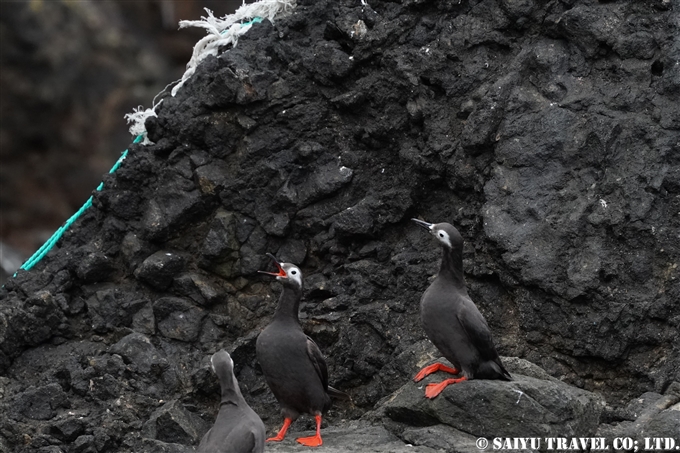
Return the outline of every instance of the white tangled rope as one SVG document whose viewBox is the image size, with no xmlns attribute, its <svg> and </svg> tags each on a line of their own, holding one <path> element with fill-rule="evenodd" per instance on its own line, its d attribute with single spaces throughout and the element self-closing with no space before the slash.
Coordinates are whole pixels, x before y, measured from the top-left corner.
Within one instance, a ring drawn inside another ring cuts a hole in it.
<svg viewBox="0 0 680 453">
<path fill-rule="evenodd" d="M 150 117 L 157 117 L 156 108 L 162 103 L 162 99 L 157 103 L 153 104 L 152 108 L 145 109 L 141 106 L 134 108 L 132 113 L 129 113 L 124 116 L 128 123 L 133 123 L 129 128 L 129 133 L 135 137 L 143 136 L 143 140 L 139 144 L 144 145 L 154 144 L 148 139 L 145 125 L 145 121 Z"/>
<path fill-rule="evenodd" d="M 179 28 L 194 27 L 205 28 L 209 32 L 207 36 L 198 41 L 194 47 L 193 54 L 187 65 L 187 69 L 181 80 L 172 90 L 173 97 L 186 80 L 191 77 L 199 63 L 209 55 L 217 55 L 220 47 L 229 45 L 236 46 L 239 37 L 247 32 L 255 23 L 267 18 L 272 23 L 277 15 L 289 13 L 295 6 L 295 0 L 261 0 L 250 4 L 244 4 L 236 10 L 234 14 L 227 15 L 221 19 L 215 18 L 212 12 L 206 8 L 208 16 L 196 21 L 180 21 Z"/>
<path fill-rule="evenodd" d="M 183 20 L 179 22 L 179 28 L 197 27 L 206 29 L 208 35 L 197 42 L 194 47 L 192 56 L 182 77 L 171 90 L 171 95 L 174 96 L 184 84 L 195 72 L 197 67 L 203 59 L 210 55 L 216 56 L 220 53 L 220 49 L 230 45 L 234 48 L 237 44 L 239 37 L 246 33 L 254 24 L 266 19 L 273 23 L 275 17 L 290 13 L 296 7 L 296 0 L 260 0 L 253 3 L 243 4 L 232 14 L 227 15 L 222 18 L 216 18 L 211 10 L 206 8 L 207 17 L 201 17 L 201 20 Z M 144 140 L 141 144 L 151 144 L 146 135 L 144 123 L 150 116 L 156 116 L 155 110 L 162 102 L 154 103 L 153 108 L 142 110 L 141 106 L 125 116 L 129 124 L 133 123 L 129 129 L 133 137 L 144 133 Z"/>
</svg>

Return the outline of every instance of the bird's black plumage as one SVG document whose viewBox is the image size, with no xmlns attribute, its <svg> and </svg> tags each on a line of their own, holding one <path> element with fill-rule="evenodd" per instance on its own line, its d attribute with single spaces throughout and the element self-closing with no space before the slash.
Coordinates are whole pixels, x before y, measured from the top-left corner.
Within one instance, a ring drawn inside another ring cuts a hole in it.
<svg viewBox="0 0 680 453">
<path fill-rule="evenodd" d="M 317 417 L 317 437 L 297 439 L 301 443 L 312 446 L 314 442 L 322 443 L 319 432 L 322 414 L 330 408 L 331 402 L 329 395 L 328 372 L 324 357 L 315 342 L 304 333 L 299 323 L 298 314 L 300 300 L 302 296 L 302 277 L 300 269 L 290 263 L 279 263 L 275 261 L 279 270 L 278 274 L 271 273 L 284 285 L 274 317 L 271 322 L 258 336 L 256 344 L 257 357 L 268 385 L 281 406 L 285 419 L 284 426 L 278 436 L 267 440 L 282 440 L 289 425 L 301 414 L 308 414 Z"/>
<path fill-rule="evenodd" d="M 508 380 L 512 379 L 509 373 L 505 370 L 496 350 L 488 324 L 467 293 L 463 275 L 463 238 L 455 227 L 447 223 L 432 224 L 415 219 L 416 223 L 429 231 L 442 244 L 442 261 L 438 275 L 422 296 L 421 301 L 421 320 L 427 336 L 443 355 L 465 379 L 495 379 Z M 420 374 L 416 378 L 425 377 Z"/>
<path fill-rule="evenodd" d="M 224 350 L 220 350 L 211 356 L 211 365 L 220 382 L 221 390 L 220 408 L 214 425 L 203 437 L 197 450 L 198 453 L 263 453 L 266 434 L 265 426 L 259 416 L 252 410 L 243 397 L 233 371 L 233 362 L 229 354 Z"/>
</svg>

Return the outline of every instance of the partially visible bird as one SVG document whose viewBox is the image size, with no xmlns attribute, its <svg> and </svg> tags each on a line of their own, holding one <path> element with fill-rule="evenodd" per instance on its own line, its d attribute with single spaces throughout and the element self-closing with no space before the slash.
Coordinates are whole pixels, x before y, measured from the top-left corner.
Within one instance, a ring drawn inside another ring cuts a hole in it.
<svg viewBox="0 0 680 453">
<path fill-rule="evenodd" d="M 214 425 L 203 437 L 197 449 L 197 453 L 262 453 L 264 449 L 266 431 L 263 423 L 259 416 L 252 410 L 243 397 L 233 371 L 234 367 L 233 361 L 228 353 L 224 350 L 220 350 L 211 356 L 211 367 L 218 377 L 221 388 L 221 395 L 220 408 Z"/>
<path fill-rule="evenodd" d="M 330 395 L 342 398 L 348 396 L 328 385 L 328 372 L 324 357 L 315 342 L 303 332 L 298 319 L 299 306 L 302 295 L 302 273 L 298 267 L 289 263 L 279 263 L 273 255 L 269 254 L 278 268 L 278 273 L 259 271 L 273 276 L 284 285 L 273 320 L 258 336 L 256 344 L 256 353 L 267 383 L 281 406 L 284 419 L 283 426 L 275 437 L 270 437 L 267 441 L 282 441 L 290 425 L 302 414 L 314 415 L 316 422 L 316 435 L 296 439 L 300 444 L 313 447 L 323 445 L 320 433 L 322 416 L 331 406 Z"/>
<path fill-rule="evenodd" d="M 428 384 L 425 392 L 426 398 L 433 398 L 440 394 L 448 385 L 474 379 L 513 380 L 503 365 L 495 348 L 490 330 L 485 319 L 467 293 L 463 275 L 463 238 L 455 227 L 447 223 L 432 224 L 418 219 L 411 219 L 434 236 L 442 245 L 442 261 L 438 275 L 422 296 L 420 310 L 422 324 L 427 336 L 447 360 L 453 364 L 454 369 L 441 363 L 435 363 L 424 368 L 413 378 L 416 382 L 437 371 L 444 371 L 462 377 L 447 379 L 441 382 Z"/>
</svg>

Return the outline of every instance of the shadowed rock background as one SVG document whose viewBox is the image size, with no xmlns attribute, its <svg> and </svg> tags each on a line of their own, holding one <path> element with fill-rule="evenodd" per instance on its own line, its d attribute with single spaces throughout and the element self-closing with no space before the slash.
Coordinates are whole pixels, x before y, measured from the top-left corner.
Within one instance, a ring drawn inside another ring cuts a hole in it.
<svg viewBox="0 0 680 453">
<path fill-rule="evenodd" d="M 222 16 L 241 4 L 241 0 L 148 0 L 124 1 L 11 0 L 0 3 L 0 87 L 2 98 L 0 109 L 0 261 L 0 283 L 15 272 L 10 263 L 13 253 L 24 259 L 29 256 L 69 217 L 80 207 L 130 142 L 123 116 L 138 105 L 149 105 L 154 96 L 168 83 L 180 77 L 191 54 L 194 43 L 204 35 L 203 30 L 191 29 L 177 31 L 179 19 L 196 19 L 205 14 L 202 8 L 207 7 Z"/>
<path fill-rule="evenodd" d="M 359 442 L 362 451 L 475 451 L 476 436 L 676 436 L 680 420 L 679 264 L 680 246 L 680 4 L 676 1 L 502 1 L 304 1 L 287 17 L 255 25 L 231 51 L 205 60 L 175 98 L 167 98 L 146 126 L 154 146 L 133 145 L 125 162 L 95 195 L 93 207 L 35 269 L 7 282 L 0 295 L 0 446 L 19 452 L 191 451 L 217 414 L 218 387 L 207 358 L 220 347 L 231 352 L 245 397 L 272 432 L 280 426 L 279 409 L 262 376 L 255 357 L 255 339 L 272 315 L 281 287 L 256 271 L 270 269 L 266 251 L 302 266 L 306 288 L 301 311 L 302 325 L 327 356 L 331 384 L 351 394 L 354 404 L 338 403 L 325 418 L 330 426 L 322 451 L 349 451 Z M 498 348 L 516 379 L 511 383 L 477 381 L 450 387 L 435 401 L 424 401 L 421 386 L 409 382 L 418 368 L 438 356 L 419 326 L 418 300 L 438 267 L 440 247 L 407 220 L 415 216 L 456 225 L 466 241 L 464 263 L 469 292 L 490 324 Z M 270 450 L 298 451 L 291 440 Z M 311 429 L 312 420 L 303 417 L 293 428 Z"/>
</svg>

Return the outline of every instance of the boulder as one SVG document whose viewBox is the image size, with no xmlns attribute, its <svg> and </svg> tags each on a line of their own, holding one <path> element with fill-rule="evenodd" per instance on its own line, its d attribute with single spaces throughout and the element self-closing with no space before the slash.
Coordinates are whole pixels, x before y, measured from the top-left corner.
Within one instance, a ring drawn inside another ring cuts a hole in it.
<svg viewBox="0 0 680 453">
<path fill-rule="evenodd" d="M 142 374 L 146 374 L 152 371 L 156 367 L 166 362 L 159 352 L 147 336 L 140 333 L 134 332 L 124 337 L 110 348 L 110 352 L 121 356 L 126 363 L 132 365 L 136 371 Z"/>
<path fill-rule="evenodd" d="M 159 290 L 165 290 L 172 282 L 173 278 L 183 270 L 185 263 L 184 259 L 181 255 L 163 250 L 155 253 L 145 259 L 135 271 L 134 275 L 141 281 L 150 285 Z"/>
<path fill-rule="evenodd" d="M 196 414 L 189 411 L 176 399 L 165 404 L 154 412 L 144 426 L 142 430 L 142 435 L 148 439 L 153 439 L 167 443 L 173 443 L 186 445 L 197 444 L 205 433 L 210 428 L 209 423 L 205 421 Z"/>
<path fill-rule="evenodd" d="M 424 387 L 430 382 L 439 382 L 445 377 L 445 373 L 436 373 L 417 383 L 410 381 L 384 401 L 381 408 L 385 417 L 409 427 L 428 426 L 444 424 L 475 437 L 511 437 L 592 436 L 596 431 L 605 402 L 601 396 L 569 385 L 556 380 L 517 374 L 511 371 L 514 381 L 486 380 L 472 380 L 449 386 L 436 398 L 430 400 L 424 396 Z M 519 369 L 532 369 L 531 365 L 515 358 L 521 365 Z M 515 370 L 508 362 L 508 370 Z"/>
</svg>

